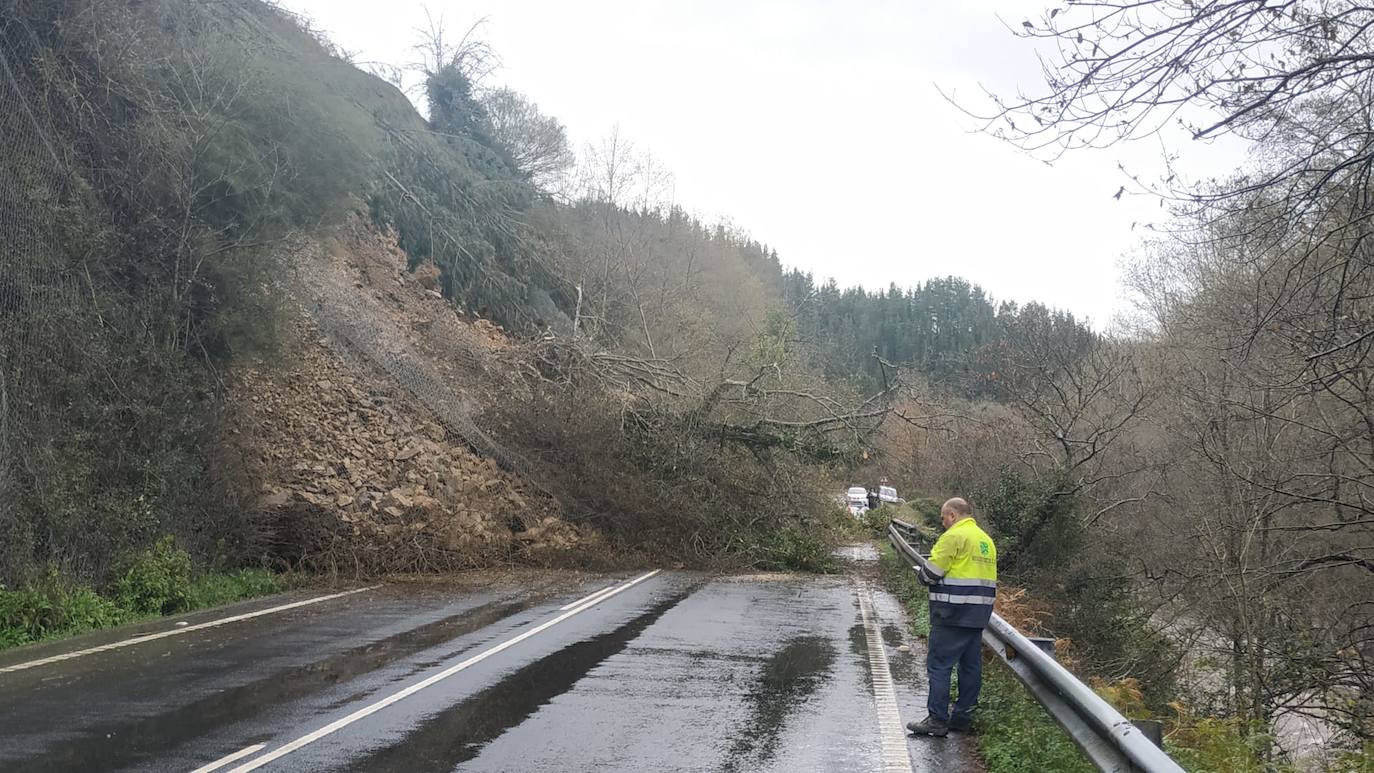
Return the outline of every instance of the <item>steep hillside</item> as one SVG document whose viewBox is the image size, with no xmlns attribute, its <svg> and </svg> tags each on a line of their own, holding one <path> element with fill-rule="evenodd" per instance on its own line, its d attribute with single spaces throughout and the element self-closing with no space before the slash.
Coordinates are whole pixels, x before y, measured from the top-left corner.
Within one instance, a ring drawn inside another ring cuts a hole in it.
<svg viewBox="0 0 1374 773">
<path fill-rule="evenodd" d="M 275 351 L 303 329 L 283 291 L 285 274 L 307 272 L 282 251 L 284 236 L 341 220 L 362 203 L 371 221 L 392 229 L 412 267 L 428 261 L 435 287 L 458 308 L 479 309 L 496 319 L 522 325 L 558 314 L 517 217 L 537 194 L 497 149 L 475 137 L 434 133 L 398 89 L 350 64 L 285 13 L 257 0 L 205 3 L 165 0 L 134 4 L 67 0 L 27 0 L 0 5 L 0 116 L 8 149 L 0 168 L 0 580 L 15 583 L 50 566 L 79 579 L 105 581 L 124 556 L 171 532 L 206 556 L 221 556 L 225 544 L 246 550 L 223 560 L 251 558 L 256 537 L 238 507 L 211 488 L 224 389 L 248 361 L 276 362 Z"/>
</svg>

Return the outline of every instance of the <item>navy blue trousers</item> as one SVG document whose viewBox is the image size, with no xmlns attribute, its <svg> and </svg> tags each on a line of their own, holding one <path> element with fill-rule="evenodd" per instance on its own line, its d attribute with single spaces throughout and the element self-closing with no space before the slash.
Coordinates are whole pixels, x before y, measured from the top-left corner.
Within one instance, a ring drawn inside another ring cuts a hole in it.
<svg viewBox="0 0 1374 773">
<path fill-rule="evenodd" d="M 968 722 L 976 705 L 981 687 L 982 656 L 981 649 L 982 628 L 932 625 L 928 641 L 927 663 L 928 685 L 928 711 L 931 716 L 943 722 Z M 959 694 L 952 717 L 949 710 L 951 686 L 951 671 L 957 667 L 959 677 Z"/>
</svg>

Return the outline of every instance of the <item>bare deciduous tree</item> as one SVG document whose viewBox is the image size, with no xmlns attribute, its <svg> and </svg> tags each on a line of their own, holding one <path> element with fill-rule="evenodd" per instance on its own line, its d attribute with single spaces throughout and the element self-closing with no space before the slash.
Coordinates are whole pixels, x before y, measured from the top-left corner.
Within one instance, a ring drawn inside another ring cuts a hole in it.
<svg viewBox="0 0 1374 773">
<path fill-rule="evenodd" d="M 490 126 L 490 135 L 506 149 L 519 171 L 524 174 L 537 186 L 545 190 L 558 190 L 564 177 L 576 161 L 563 126 L 557 119 L 542 113 L 535 104 L 514 90 L 507 88 L 496 88 L 480 97 Z"/>
</svg>

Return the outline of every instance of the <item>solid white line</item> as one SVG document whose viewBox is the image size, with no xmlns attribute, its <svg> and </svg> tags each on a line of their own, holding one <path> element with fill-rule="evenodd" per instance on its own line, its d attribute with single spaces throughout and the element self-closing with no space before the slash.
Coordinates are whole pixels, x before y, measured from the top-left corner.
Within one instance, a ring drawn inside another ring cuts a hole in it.
<svg viewBox="0 0 1374 773">
<path fill-rule="evenodd" d="M 544 631 L 573 616 L 658 574 L 662 570 L 653 570 L 633 580 L 615 587 L 613 592 L 606 595 L 592 594 L 580 605 L 518 635 L 450 667 L 415 684 L 354 712 L 321 728 L 284 745 L 267 754 L 234 768 L 230 773 L 247 773 L 283 757 L 406 698 Z"/>
<path fill-rule="evenodd" d="M 215 627 L 315 604 L 379 588 L 381 584 L 304 600 L 266 609 L 160 632 L 141 634 L 125 640 L 77 651 L 21 663 L 0 668 L 0 674 L 14 672 L 68 660 L 102 652 L 114 650 Z"/>
<path fill-rule="evenodd" d="M 858 590 L 861 614 L 866 637 L 880 737 L 882 772 L 887 773 L 912 773 L 912 768 L 904 728 L 902 724 L 889 664 L 868 587 L 862 585 Z"/>
<path fill-rule="evenodd" d="M 589 601 L 594 598 L 607 593 L 617 587 L 615 583 L 600 590 L 586 596 L 579 600 L 571 602 L 560 607 L 559 611 L 566 611 Z"/>
<path fill-rule="evenodd" d="M 256 753 L 267 747 L 266 744 L 258 744 L 245 748 L 199 768 L 190 773 L 211 773 L 231 763 Z"/>
</svg>

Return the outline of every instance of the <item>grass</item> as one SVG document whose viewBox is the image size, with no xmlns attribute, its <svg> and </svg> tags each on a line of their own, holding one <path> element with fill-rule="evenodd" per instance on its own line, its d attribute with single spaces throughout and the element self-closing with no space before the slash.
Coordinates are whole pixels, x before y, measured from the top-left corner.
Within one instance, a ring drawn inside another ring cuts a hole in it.
<svg viewBox="0 0 1374 773">
<path fill-rule="evenodd" d="M 106 595 L 89 587 L 66 583 L 55 570 L 19 590 L 0 589 L 0 650 L 40 642 L 58 639 L 133 622 L 192 611 L 279 592 L 289 587 L 289 579 L 260 568 L 218 573 L 195 572 L 189 555 L 167 538 L 149 550 L 127 560 L 125 570 Z"/>
</svg>

